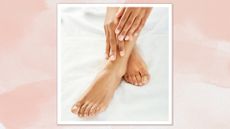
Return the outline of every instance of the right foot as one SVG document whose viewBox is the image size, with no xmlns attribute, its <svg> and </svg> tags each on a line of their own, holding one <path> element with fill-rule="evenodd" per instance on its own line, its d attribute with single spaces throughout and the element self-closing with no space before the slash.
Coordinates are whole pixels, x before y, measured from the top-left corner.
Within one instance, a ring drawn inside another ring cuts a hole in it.
<svg viewBox="0 0 230 129">
<path fill-rule="evenodd" d="M 123 77 L 125 81 L 134 85 L 138 86 L 142 86 L 147 83 L 148 83 L 148 82 L 150 78 L 150 76 L 147 69 L 147 66 L 142 58 L 138 52 L 137 48 L 135 46 L 129 58 L 127 69 L 125 75 Z"/>
<path fill-rule="evenodd" d="M 85 117 L 94 116 L 101 112 L 105 110 L 109 104 L 110 100 L 111 100 L 116 89 L 118 87 L 123 75 L 124 75 L 125 71 L 125 66 L 122 70 L 122 66 L 120 66 L 120 64 L 111 64 L 110 65 L 111 61 L 97 77 L 96 79 L 88 90 L 79 101 L 75 103 L 71 110 L 72 112 L 80 117 Z"/>
</svg>

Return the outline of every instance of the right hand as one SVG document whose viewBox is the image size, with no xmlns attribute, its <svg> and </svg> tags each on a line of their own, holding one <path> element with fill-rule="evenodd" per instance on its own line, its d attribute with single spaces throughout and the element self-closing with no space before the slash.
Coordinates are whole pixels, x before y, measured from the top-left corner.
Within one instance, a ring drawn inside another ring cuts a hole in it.
<svg viewBox="0 0 230 129">
<path fill-rule="evenodd" d="M 106 37 L 106 59 L 111 59 L 112 61 L 116 60 L 117 54 L 117 49 L 118 49 L 120 56 L 124 56 L 125 52 L 124 43 L 124 41 L 121 41 L 117 40 L 116 33 L 115 35 L 115 30 L 117 26 L 118 22 L 118 18 L 116 17 L 116 13 L 111 12 L 113 13 L 111 13 L 108 9 L 107 12 L 108 13 L 105 20 L 104 24 L 104 28 Z"/>
</svg>

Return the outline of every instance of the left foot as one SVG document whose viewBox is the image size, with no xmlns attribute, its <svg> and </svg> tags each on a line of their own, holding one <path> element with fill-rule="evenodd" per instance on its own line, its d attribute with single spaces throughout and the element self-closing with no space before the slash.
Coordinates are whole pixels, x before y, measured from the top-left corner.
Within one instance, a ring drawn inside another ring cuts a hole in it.
<svg viewBox="0 0 230 129">
<path fill-rule="evenodd" d="M 124 76 L 123 77 L 125 81 L 134 85 L 138 86 L 142 86 L 148 83 L 148 82 L 150 78 L 150 76 L 148 72 L 147 66 L 142 58 L 139 53 L 136 47 L 134 47 L 134 48 L 129 58 L 129 59 L 126 72 Z"/>
</svg>

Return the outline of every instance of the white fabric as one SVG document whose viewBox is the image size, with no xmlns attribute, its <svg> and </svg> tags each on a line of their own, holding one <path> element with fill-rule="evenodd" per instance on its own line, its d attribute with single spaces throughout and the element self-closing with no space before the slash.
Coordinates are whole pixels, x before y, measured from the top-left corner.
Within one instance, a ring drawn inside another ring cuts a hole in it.
<svg viewBox="0 0 230 129">
<path fill-rule="evenodd" d="M 168 108 L 169 97 L 168 94 L 168 53 L 168 8 L 155 8 L 139 38 L 137 45 L 141 54 L 148 66 L 151 76 L 151 81 L 145 86 L 140 88 L 122 81 L 113 98 L 108 109 L 97 117 L 92 119 L 81 119 L 73 115 L 70 111 L 73 104 L 77 101 L 79 97 L 88 87 L 102 67 L 105 62 L 105 39 L 103 26 L 105 14 L 105 9 L 99 8 L 73 8 L 64 8 L 61 12 L 61 31 L 62 35 L 61 46 L 61 56 L 62 60 L 61 65 L 62 80 L 61 87 L 61 121 L 73 121 L 88 120 L 99 121 L 97 120 L 110 121 L 167 121 L 169 113 Z"/>
</svg>

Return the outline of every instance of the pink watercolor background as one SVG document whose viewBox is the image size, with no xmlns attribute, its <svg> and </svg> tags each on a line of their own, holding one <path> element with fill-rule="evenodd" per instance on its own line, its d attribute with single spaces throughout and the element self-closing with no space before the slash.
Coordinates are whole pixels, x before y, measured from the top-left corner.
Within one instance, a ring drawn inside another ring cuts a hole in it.
<svg viewBox="0 0 230 129">
<path fill-rule="evenodd" d="M 60 128 L 80 128 L 73 126 L 57 126 L 56 123 L 56 3 L 77 3 L 87 2 L 88 1 L 60 0 L 22 0 L 18 1 L 8 0 L 2 0 L 0 6 L 0 77 L 0 127 L 3 126 L 8 129 L 38 129 L 45 128 L 49 129 Z M 218 129 L 216 128 L 226 129 L 230 128 L 229 120 L 230 118 L 230 104 L 228 100 L 230 96 L 230 18 L 228 15 L 230 2 L 227 0 L 223 0 L 218 2 L 213 0 L 195 0 L 191 1 L 179 0 L 157 0 L 153 3 L 173 3 L 174 21 L 174 104 L 174 126 L 170 126 L 156 127 L 159 128 L 168 129 L 201 128 Z M 124 127 L 120 126 L 84 126 L 83 128 L 99 128 L 130 129 L 141 127 L 128 126 Z M 143 1 L 129 0 L 125 2 L 144 3 L 150 3 L 153 1 L 147 0 Z M 97 0 L 93 3 L 107 3 L 116 1 Z M 154 128 L 150 126 L 144 126 L 140 128 Z"/>
</svg>

